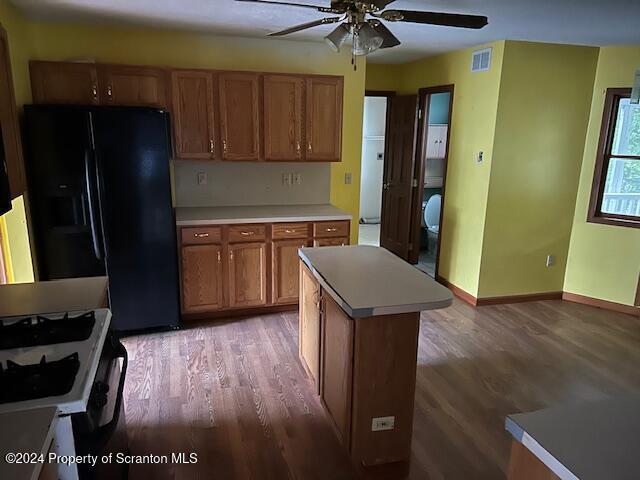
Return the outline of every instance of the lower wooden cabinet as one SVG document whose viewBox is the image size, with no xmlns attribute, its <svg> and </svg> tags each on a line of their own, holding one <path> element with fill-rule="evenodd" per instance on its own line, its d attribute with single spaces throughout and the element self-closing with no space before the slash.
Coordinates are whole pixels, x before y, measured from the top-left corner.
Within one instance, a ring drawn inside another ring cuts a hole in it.
<svg viewBox="0 0 640 480">
<path fill-rule="evenodd" d="M 300 260 L 300 291 L 299 316 L 299 354 L 307 368 L 308 372 L 316 386 L 316 393 L 320 394 L 320 301 L 321 289 L 319 284 L 315 279 L 307 267 Z"/>
<path fill-rule="evenodd" d="M 229 307 L 238 307 L 261 306 L 267 304 L 266 285 L 266 243 L 241 243 L 228 246 L 229 252 Z"/>
<path fill-rule="evenodd" d="M 190 312 L 204 311 L 221 308 L 224 303 L 222 291 L 223 278 L 222 251 L 221 245 L 209 244 L 211 245 L 191 245 L 183 246 L 181 251 L 182 269 L 182 293 L 184 310 Z"/>
<path fill-rule="evenodd" d="M 349 230 L 349 221 L 337 221 L 328 226 L 328 222 L 300 222 L 191 226 L 179 228 L 178 235 L 181 271 L 181 285 L 182 313 L 186 315 L 240 311 L 268 306 L 275 307 L 295 306 L 298 302 L 301 286 L 298 249 L 313 245 L 348 245 L 348 237 L 315 238 L 313 232 L 323 231 L 323 235 L 342 235 Z M 319 386 L 319 356 L 316 357 L 313 375 Z M 309 304 L 309 312 L 312 307 L 318 311 L 318 306 Z"/>
<path fill-rule="evenodd" d="M 348 245 L 349 241 L 348 237 L 339 237 L 337 238 L 321 238 L 314 240 L 314 247 L 333 246 L 341 246 Z"/>
</svg>

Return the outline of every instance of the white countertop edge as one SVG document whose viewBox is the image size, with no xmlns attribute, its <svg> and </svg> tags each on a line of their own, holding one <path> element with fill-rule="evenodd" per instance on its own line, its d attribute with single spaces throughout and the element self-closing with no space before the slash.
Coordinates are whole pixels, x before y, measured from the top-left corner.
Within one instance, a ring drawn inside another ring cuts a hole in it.
<svg viewBox="0 0 640 480">
<path fill-rule="evenodd" d="M 562 480 L 579 480 L 577 476 L 576 476 L 539 444 L 535 439 L 525 432 L 523 432 L 521 443 L 546 466 Z"/>
<path fill-rule="evenodd" d="M 347 220 L 351 221 L 351 215 L 345 214 L 333 214 L 329 215 L 316 215 L 269 217 L 252 217 L 234 218 L 212 219 L 190 220 L 182 220 L 176 221 L 176 226 L 192 226 L 215 225 L 235 224 L 256 223 L 275 223 L 298 222 L 323 221 L 332 221 Z"/>
<path fill-rule="evenodd" d="M 373 308 L 360 308 L 354 309 L 331 287 L 320 273 L 315 269 L 306 255 L 298 250 L 299 257 L 307 266 L 323 288 L 327 291 L 341 308 L 352 318 L 360 318 L 372 316 L 389 315 L 407 313 L 418 313 L 425 310 L 434 310 L 448 307 L 452 304 L 453 299 L 438 302 L 415 304 L 398 305 Z"/>
</svg>

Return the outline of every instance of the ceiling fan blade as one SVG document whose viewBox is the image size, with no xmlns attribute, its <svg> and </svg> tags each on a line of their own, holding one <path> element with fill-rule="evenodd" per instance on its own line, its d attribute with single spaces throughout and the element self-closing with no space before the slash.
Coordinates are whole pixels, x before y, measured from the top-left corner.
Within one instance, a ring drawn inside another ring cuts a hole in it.
<svg viewBox="0 0 640 480">
<path fill-rule="evenodd" d="M 281 5 L 298 7 L 309 8 L 325 13 L 343 13 L 343 10 L 333 8 L 314 5 L 294 3 L 292 2 L 275 1 L 263 0 L 235 0 L 240 2 L 257 3 L 266 4 Z"/>
<path fill-rule="evenodd" d="M 466 28 L 477 29 L 482 28 L 488 24 L 488 18 L 484 16 L 469 15 L 461 14 L 454 14 L 434 12 L 427 12 L 403 10 L 387 10 L 376 16 L 388 21 L 400 21 L 416 23 L 437 25 Z"/>
<path fill-rule="evenodd" d="M 384 9 L 387 5 L 395 1 L 396 0 L 372 0 L 371 3 L 372 3 L 380 9 Z"/>
<path fill-rule="evenodd" d="M 318 20 L 297 25 L 281 31 L 269 34 L 269 36 L 282 36 L 293 33 L 310 28 L 326 24 L 336 23 L 342 20 L 342 17 L 331 17 Z"/>
<path fill-rule="evenodd" d="M 394 47 L 399 45 L 402 43 L 395 36 L 382 22 L 374 20 L 370 22 L 375 32 L 383 38 L 383 42 L 380 47 L 381 49 Z"/>
</svg>

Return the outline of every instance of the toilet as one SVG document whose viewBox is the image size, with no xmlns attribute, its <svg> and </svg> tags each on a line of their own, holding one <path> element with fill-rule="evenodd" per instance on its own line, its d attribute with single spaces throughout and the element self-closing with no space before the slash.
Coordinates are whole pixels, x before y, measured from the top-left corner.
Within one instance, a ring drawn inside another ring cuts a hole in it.
<svg viewBox="0 0 640 480">
<path fill-rule="evenodd" d="M 439 234 L 439 227 L 441 204 L 442 198 L 440 194 L 433 194 L 426 203 L 423 201 L 423 213 L 422 224 L 427 230 L 428 237 L 433 237 L 437 238 Z"/>
</svg>

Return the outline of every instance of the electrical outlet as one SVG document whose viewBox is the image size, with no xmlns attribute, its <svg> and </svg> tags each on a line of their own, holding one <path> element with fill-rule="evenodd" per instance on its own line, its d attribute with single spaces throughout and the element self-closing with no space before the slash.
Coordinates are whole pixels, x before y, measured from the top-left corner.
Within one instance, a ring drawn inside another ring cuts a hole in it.
<svg viewBox="0 0 640 480">
<path fill-rule="evenodd" d="M 285 186 L 291 186 L 292 184 L 292 174 L 290 173 L 284 173 L 282 177 L 282 184 Z"/>
<path fill-rule="evenodd" d="M 206 172 L 198 172 L 197 177 L 197 184 L 200 185 L 206 185 L 208 182 L 208 176 Z"/>
<path fill-rule="evenodd" d="M 301 185 L 302 182 L 302 178 L 300 173 L 293 173 L 293 184 L 296 185 Z"/>
<path fill-rule="evenodd" d="M 555 265 L 556 261 L 556 259 L 554 255 L 548 255 L 546 261 L 546 266 L 549 267 Z"/>
<path fill-rule="evenodd" d="M 482 164 L 484 159 L 484 155 L 483 151 L 479 151 L 476 158 L 476 163 L 478 164 Z"/>
<path fill-rule="evenodd" d="M 386 417 L 378 417 L 372 418 L 372 422 L 371 431 L 380 431 L 393 430 L 395 426 L 395 416 L 388 416 Z"/>
<path fill-rule="evenodd" d="M 350 172 L 346 172 L 344 178 L 344 184 L 348 185 L 352 184 L 352 175 Z"/>
</svg>

